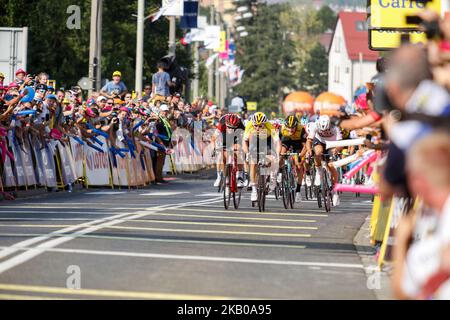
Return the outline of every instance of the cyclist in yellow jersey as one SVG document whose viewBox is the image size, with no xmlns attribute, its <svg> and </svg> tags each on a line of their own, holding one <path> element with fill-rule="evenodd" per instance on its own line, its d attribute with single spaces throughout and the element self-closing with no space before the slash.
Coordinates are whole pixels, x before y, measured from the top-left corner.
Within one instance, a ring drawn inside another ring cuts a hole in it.
<svg viewBox="0 0 450 320">
<path fill-rule="evenodd" d="M 279 138 L 277 132 L 267 118 L 265 114 L 261 112 L 257 112 L 252 116 L 251 120 L 247 123 L 244 135 L 243 151 L 248 155 L 255 155 L 258 151 L 265 152 L 269 160 L 273 165 L 273 158 L 271 154 L 272 148 L 272 144 L 276 149 L 276 154 L 279 154 L 280 149 Z M 254 158 L 250 160 L 250 185 L 252 188 L 251 201 L 257 201 L 256 172 L 256 168 L 257 164 Z M 272 170 L 271 177 L 270 189 L 272 192 L 275 188 L 276 182 L 276 170 Z M 266 142 L 261 143 L 261 140 L 265 140 Z M 271 166 L 273 167 L 277 168 L 277 166 Z"/>
<path fill-rule="evenodd" d="M 297 117 L 293 115 L 286 117 L 285 122 L 281 128 L 280 135 L 281 144 L 281 148 L 280 155 L 287 153 L 291 149 L 293 153 L 297 153 L 299 154 L 295 159 L 295 165 L 297 173 L 296 202 L 301 202 L 301 195 L 300 190 L 302 182 L 303 176 L 303 162 L 302 157 L 306 154 L 306 149 L 305 145 L 307 136 L 306 135 L 306 131 L 303 126 L 299 122 Z M 284 161 L 282 157 L 280 157 L 280 172 L 278 176 L 278 182 L 281 182 L 281 170 L 284 166 Z"/>
</svg>

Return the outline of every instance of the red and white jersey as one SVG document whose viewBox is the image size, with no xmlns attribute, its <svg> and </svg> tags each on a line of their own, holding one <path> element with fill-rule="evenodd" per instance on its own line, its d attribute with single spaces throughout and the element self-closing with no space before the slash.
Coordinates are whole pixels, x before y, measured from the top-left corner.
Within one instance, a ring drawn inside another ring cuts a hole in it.
<svg viewBox="0 0 450 320">
<path fill-rule="evenodd" d="M 335 141 L 342 140 L 342 135 L 341 130 L 337 127 L 332 125 L 329 130 L 325 130 L 323 131 L 318 128 L 318 123 L 317 121 L 311 125 L 307 124 L 308 135 L 308 139 L 309 139 L 313 140 L 315 138 L 322 143 L 324 143 L 327 141 Z"/>
</svg>

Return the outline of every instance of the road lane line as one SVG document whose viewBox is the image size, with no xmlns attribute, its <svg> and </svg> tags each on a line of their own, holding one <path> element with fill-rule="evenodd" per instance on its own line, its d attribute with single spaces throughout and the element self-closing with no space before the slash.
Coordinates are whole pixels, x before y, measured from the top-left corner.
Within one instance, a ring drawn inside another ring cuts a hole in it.
<svg viewBox="0 0 450 320">
<path fill-rule="evenodd" d="M 176 224 L 193 225 L 197 225 L 233 227 L 263 228 L 274 229 L 283 229 L 306 230 L 318 230 L 318 227 L 288 226 L 259 225 L 233 224 L 218 223 L 196 222 L 170 221 L 162 220 L 129 220 L 117 219 L 115 220 L 117 223 L 136 222 L 152 223 L 161 224 Z M 12 225 L 4 224 L 0 224 L 0 227 L 21 228 L 64 228 L 72 225 L 67 225 L 37 224 L 10 224 Z M 144 227 L 135 227 L 140 229 L 145 230 L 147 229 Z"/>
<path fill-rule="evenodd" d="M 185 214 L 179 213 L 181 214 L 175 213 L 152 213 L 148 215 L 151 216 L 157 216 L 180 217 L 187 217 L 202 218 L 221 219 L 238 220 L 261 221 L 267 221 L 290 222 L 312 223 L 316 223 L 317 221 L 318 220 L 291 219 L 287 219 L 265 218 L 242 217 L 223 216 L 205 215 Z"/>
<path fill-rule="evenodd" d="M 104 229 L 130 230 L 153 231 L 175 232 L 198 233 L 226 234 L 241 235 L 259 235 L 263 236 L 284 237 L 311 237 L 310 234 L 284 233 L 270 233 L 254 232 L 234 231 L 214 230 L 192 229 L 182 229 L 160 228 L 141 227 L 121 226 L 114 226 L 114 224 L 124 223 L 128 221 L 119 220 L 115 220 L 113 225 L 108 224 L 102 227 Z M 0 227 L 25 228 L 58 228 L 67 227 L 67 225 L 0 225 Z M 1 263 L 0 264 L 0 273 L 2 272 Z M 91 230 L 96 231 L 97 229 L 93 229 Z"/>
<path fill-rule="evenodd" d="M 258 247 L 279 248 L 302 249 L 306 249 L 306 245 L 291 245 L 287 244 L 265 243 L 258 243 L 235 241 L 227 241 L 219 240 L 221 241 L 201 240 L 193 240 L 183 239 L 179 240 L 175 239 L 157 238 L 128 237 L 122 236 L 116 236 L 88 235 L 81 235 L 74 233 L 73 236 L 75 238 L 85 238 L 98 239 L 115 240 L 138 241 L 151 242 L 174 243 L 179 243 L 184 244 L 188 243 L 193 244 L 201 244 L 224 246 L 237 246 Z M 9 234 L 1 233 L 0 236 L 21 237 L 25 237 L 38 236 L 42 234 L 32 233 L 34 234 Z M 15 248 L 21 249 L 21 247 L 17 247 Z M 66 235 L 58 235 L 61 236 L 68 236 Z M 0 248 L 8 248 L 6 247 L 0 247 Z"/>
<path fill-rule="evenodd" d="M 0 294 L 0 300 L 72 300 L 74 299 L 70 299 L 59 297 L 37 296 L 25 295 L 4 294 L 3 294 Z"/>
<path fill-rule="evenodd" d="M 318 230 L 318 227 L 296 226 L 290 226 L 268 225 L 254 225 L 250 224 L 230 223 L 225 223 L 205 222 L 183 221 L 162 220 L 148 219 L 143 220 L 137 219 L 136 220 L 126 221 L 124 222 L 140 222 L 145 223 L 168 224 L 173 224 L 196 225 L 214 226 L 235 227 L 255 228 L 278 229 L 284 229 L 305 230 Z"/>
<path fill-rule="evenodd" d="M 267 215 L 288 216 L 300 216 L 305 217 L 303 216 L 318 217 L 328 217 L 328 215 L 324 214 L 310 214 L 288 213 L 277 213 L 269 212 L 247 211 L 237 211 L 219 210 L 203 209 L 191 208 L 176 208 L 171 210 L 183 211 L 187 211 L 206 212 L 222 212 L 238 214 L 246 214 L 263 215 Z"/>
<path fill-rule="evenodd" d="M 213 230 L 191 229 L 181 229 L 159 228 L 151 228 L 137 227 L 115 226 L 107 226 L 106 229 L 129 230 L 155 231 L 174 232 L 199 233 L 223 234 L 242 235 L 257 235 L 261 236 L 284 237 L 298 237 L 307 238 L 311 237 L 311 234 L 283 233 L 269 233 L 255 232 L 233 231 Z"/>
<path fill-rule="evenodd" d="M 60 253 L 70 253 L 94 255 L 115 256 L 141 258 L 163 259 L 184 260 L 189 260 L 213 262 L 229 262 L 233 263 L 256 264 L 284 265 L 289 266 L 327 267 L 332 268 L 357 269 L 365 270 L 365 268 L 362 264 L 340 263 L 317 262 L 313 261 L 296 261 L 282 260 L 262 259 L 242 258 L 228 257 L 212 256 L 190 255 L 168 254 L 120 251 L 98 250 L 75 249 L 67 248 L 50 248 L 45 251 Z"/>
<path fill-rule="evenodd" d="M 122 291 L 116 290 L 85 289 L 71 289 L 60 287 L 36 286 L 12 284 L 0 284 L 0 290 L 6 290 L 24 292 L 29 292 L 58 294 L 62 294 L 80 296 L 92 296 L 116 298 L 146 299 L 190 300 L 248 300 L 257 299 L 259 298 L 235 297 L 204 295 L 182 294 L 171 293 L 149 292 Z"/>
<path fill-rule="evenodd" d="M 122 218 L 128 215 L 128 220 L 145 217 L 147 214 L 135 214 L 125 213 L 123 214 L 119 214 L 90 222 L 51 232 L 48 235 L 25 240 L 14 245 L 29 246 L 51 238 L 54 233 L 58 234 L 65 233 L 86 227 L 88 227 L 78 232 L 79 233 L 84 234 L 99 230 L 104 227 L 122 223 L 122 220 L 117 220 L 118 218 Z M 60 237 L 62 238 L 53 239 L 36 246 L 36 250 L 30 250 L 20 254 L 0 263 L 0 274 L 10 269 L 35 257 L 43 252 L 39 248 L 43 246 L 53 246 L 55 247 L 63 243 L 75 239 L 72 237 Z M 221 196 L 216 199 L 212 199 L 197 201 L 187 202 L 180 204 L 170 204 L 162 205 L 148 210 L 152 211 L 164 210 L 167 208 L 180 207 L 192 204 L 201 203 L 209 203 L 221 201 Z M 12 248 L 8 248 L 0 251 L 0 259 L 18 251 Z"/>
</svg>

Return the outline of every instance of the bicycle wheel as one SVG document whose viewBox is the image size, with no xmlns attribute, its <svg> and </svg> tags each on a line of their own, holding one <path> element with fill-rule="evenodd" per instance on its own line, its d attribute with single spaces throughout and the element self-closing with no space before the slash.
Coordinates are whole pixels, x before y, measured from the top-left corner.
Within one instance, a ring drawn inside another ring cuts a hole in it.
<svg viewBox="0 0 450 320">
<path fill-rule="evenodd" d="M 258 206 L 259 212 L 263 212 L 264 211 L 265 201 L 265 195 L 266 191 L 265 186 L 265 176 L 261 174 L 260 174 L 258 178 Z"/>
<path fill-rule="evenodd" d="M 231 197 L 231 193 L 230 186 L 232 173 L 231 166 L 229 165 L 227 165 L 225 169 L 225 174 L 223 179 L 224 181 L 223 193 L 224 205 L 225 209 L 228 210 L 230 205 Z"/>
<path fill-rule="evenodd" d="M 316 192 L 315 190 L 317 200 L 318 208 L 322 208 L 322 195 L 321 197 L 322 193 L 320 187 L 315 187 Z"/>
<path fill-rule="evenodd" d="M 291 171 L 290 175 L 290 195 L 289 200 L 290 208 L 293 209 L 294 207 L 295 200 L 296 186 L 296 182 L 295 177 Z"/>
<path fill-rule="evenodd" d="M 289 198 L 290 190 L 289 182 L 287 176 L 286 168 L 284 168 L 282 174 L 281 192 L 282 196 L 283 204 L 285 209 L 288 209 L 289 205 Z"/>
<path fill-rule="evenodd" d="M 331 192 L 328 181 L 328 175 L 326 170 L 323 175 L 322 182 L 323 198 L 325 210 L 326 212 L 330 212 L 331 210 Z"/>
</svg>

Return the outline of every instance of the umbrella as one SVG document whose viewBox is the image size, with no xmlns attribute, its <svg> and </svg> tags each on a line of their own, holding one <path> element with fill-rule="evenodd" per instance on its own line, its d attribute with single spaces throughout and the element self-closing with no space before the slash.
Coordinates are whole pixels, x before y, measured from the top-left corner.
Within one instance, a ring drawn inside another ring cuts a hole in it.
<svg viewBox="0 0 450 320">
<path fill-rule="evenodd" d="M 298 112 L 305 113 L 313 113 L 314 98 L 307 92 L 300 91 L 294 92 L 288 95 L 285 100 L 283 104 L 283 110 L 286 115 Z"/>
<path fill-rule="evenodd" d="M 319 113 L 322 115 L 336 115 L 339 111 L 341 107 L 347 105 L 346 100 L 342 96 L 329 92 L 324 92 L 317 97 L 314 105 L 314 109 L 315 113 Z"/>
</svg>

